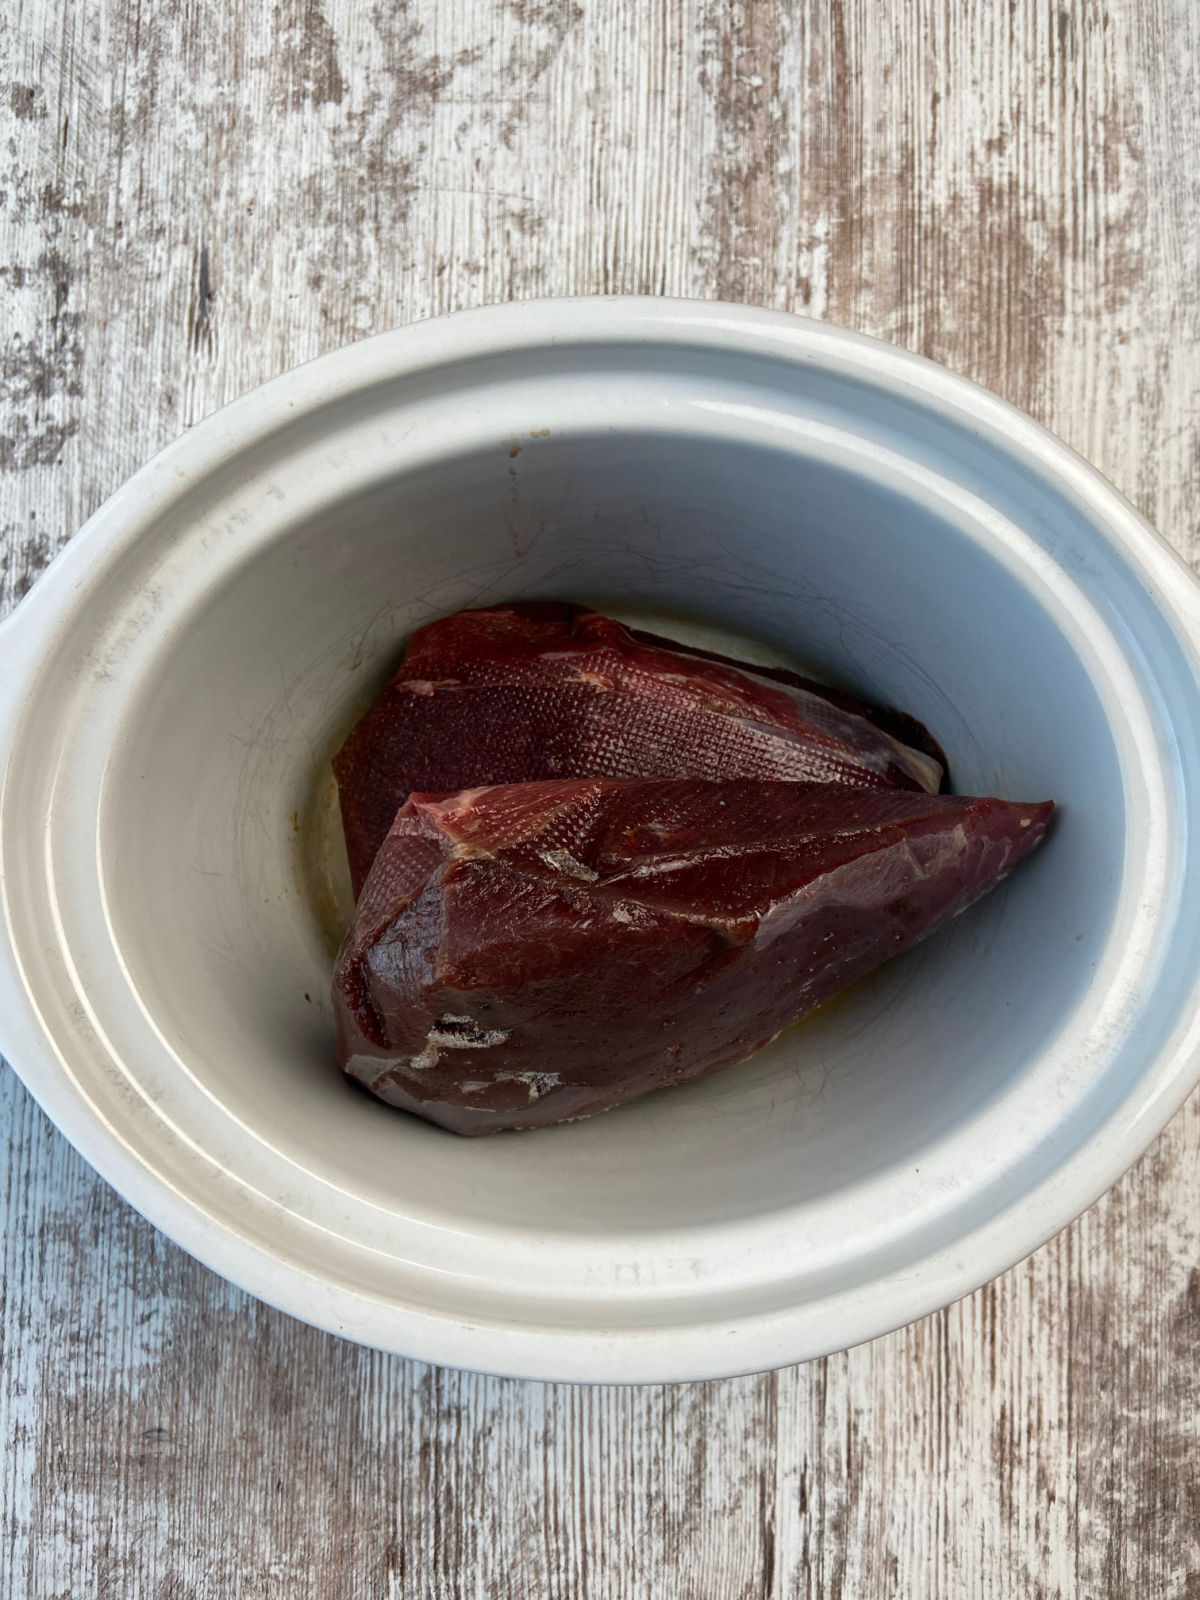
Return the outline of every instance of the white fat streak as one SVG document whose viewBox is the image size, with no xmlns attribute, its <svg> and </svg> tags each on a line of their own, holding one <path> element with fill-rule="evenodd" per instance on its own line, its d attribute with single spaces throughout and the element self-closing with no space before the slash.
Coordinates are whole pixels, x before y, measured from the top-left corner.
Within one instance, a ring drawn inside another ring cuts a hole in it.
<svg viewBox="0 0 1200 1600">
<path fill-rule="evenodd" d="M 545 864 L 569 877 L 587 882 L 594 882 L 598 880 L 599 874 L 578 860 L 566 849 L 552 849 L 538 852 L 539 858 Z"/>
<path fill-rule="evenodd" d="M 419 808 L 450 841 L 450 857 L 455 860 L 472 859 L 477 857 L 490 858 L 492 853 L 489 846 L 472 841 L 450 838 L 450 831 L 459 819 L 469 815 L 479 796 L 487 792 L 488 786 L 478 786 L 474 788 L 459 791 L 440 800 L 422 802 Z"/>
<path fill-rule="evenodd" d="M 513 1073 L 502 1073 L 497 1075 L 496 1082 L 514 1081 L 528 1085 L 530 1102 L 535 1101 L 550 1090 L 561 1085 L 561 1074 L 554 1072 L 521 1071 Z"/>
<path fill-rule="evenodd" d="M 900 762 L 928 793 L 935 794 L 939 792 L 944 774 L 942 766 L 935 758 L 916 748 L 906 744 L 898 738 L 880 729 L 875 729 L 895 750 Z"/>
<path fill-rule="evenodd" d="M 429 1030 L 424 1048 L 407 1063 L 408 1071 L 426 1071 L 436 1065 L 443 1049 L 469 1050 L 486 1049 L 505 1043 L 510 1036 L 511 1030 L 481 1028 L 473 1017 L 447 1014 L 438 1019 Z M 474 1032 L 469 1036 L 444 1028 L 444 1024 L 470 1025 Z"/>
</svg>

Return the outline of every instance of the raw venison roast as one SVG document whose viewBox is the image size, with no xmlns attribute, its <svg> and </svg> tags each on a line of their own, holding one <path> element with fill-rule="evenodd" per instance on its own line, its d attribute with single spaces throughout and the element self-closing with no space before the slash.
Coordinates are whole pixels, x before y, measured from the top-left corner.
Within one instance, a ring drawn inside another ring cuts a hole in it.
<svg viewBox="0 0 1200 1600">
<path fill-rule="evenodd" d="M 519 642 L 505 664 L 500 642 L 487 658 L 501 683 L 555 694 L 584 694 L 588 672 L 605 681 L 595 692 L 625 703 L 619 718 L 587 725 L 578 749 L 565 738 L 548 746 L 568 765 L 607 727 L 658 703 L 678 713 L 678 762 L 683 765 L 693 717 L 712 714 L 796 752 L 797 776 L 827 751 L 826 777 L 854 768 L 867 788 L 828 782 L 782 782 L 766 760 L 730 781 L 586 779 L 515 783 L 411 796 L 387 830 L 338 958 L 334 982 L 341 1066 L 382 1098 L 460 1133 L 478 1134 L 581 1117 L 742 1060 L 839 990 L 930 933 L 996 885 L 1043 837 L 1052 807 L 934 794 L 935 770 L 855 711 L 839 723 L 788 682 L 777 706 L 762 677 L 646 645 L 621 631 L 563 661 L 534 685 L 521 678 L 538 652 Z M 464 661 L 428 648 L 424 689 L 407 676 L 394 687 L 391 717 L 398 732 L 386 761 L 401 792 L 422 772 L 507 771 L 499 722 L 479 759 L 416 738 L 409 705 L 487 691 L 487 684 L 464 685 Z M 514 741 L 521 752 L 534 750 L 532 734 Z"/>
<path fill-rule="evenodd" d="M 416 632 L 397 674 L 354 729 L 334 760 L 355 894 L 360 891 L 383 839 L 409 795 L 536 780 L 583 777 L 742 778 L 822 782 L 937 792 L 945 779 L 941 751 L 920 724 L 899 713 L 876 709 L 787 671 L 754 667 L 633 630 L 578 605 L 527 602 L 455 614 Z"/>
</svg>

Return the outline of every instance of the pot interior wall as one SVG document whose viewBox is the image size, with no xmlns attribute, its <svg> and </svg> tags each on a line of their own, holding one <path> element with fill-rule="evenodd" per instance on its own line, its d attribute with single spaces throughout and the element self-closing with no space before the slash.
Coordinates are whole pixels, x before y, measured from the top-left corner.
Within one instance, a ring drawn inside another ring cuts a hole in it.
<svg viewBox="0 0 1200 1600">
<path fill-rule="evenodd" d="M 216 1099 L 304 1166 L 377 1205 L 411 1211 L 434 1195 L 445 1226 L 618 1233 L 707 1224 L 823 1200 L 894 1167 L 912 1168 L 1019 1080 L 1077 1003 L 1112 924 L 1125 821 L 1121 770 L 1097 688 L 1048 598 L 994 554 L 984 517 L 880 466 L 868 477 L 827 448 L 614 427 L 519 437 L 389 475 L 384 459 L 372 487 L 325 509 L 300 506 L 272 539 L 207 590 L 144 684 L 107 782 L 101 839 L 109 913 L 129 976 L 161 1035 Z M 958 790 L 1061 803 L 1057 833 L 1025 871 L 949 929 L 786 1034 L 751 1063 L 583 1124 L 464 1142 L 376 1103 L 343 1081 L 333 1065 L 328 968 L 346 902 L 328 763 L 344 732 L 388 676 L 410 629 L 456 607 L 538 596 L 581 599 L 698 641 L 714 630 L 763 659 L 787 659 L 921 716 L 946 746 Z"/>
</svg>

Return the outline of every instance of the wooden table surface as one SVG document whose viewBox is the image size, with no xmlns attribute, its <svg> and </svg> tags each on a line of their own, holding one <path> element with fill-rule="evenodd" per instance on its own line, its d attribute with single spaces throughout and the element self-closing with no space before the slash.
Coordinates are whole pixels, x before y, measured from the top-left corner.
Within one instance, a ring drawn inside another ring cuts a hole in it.
<svg viewBox="0 0 1200 1600">
<path fill-rule="evenodd" d="M 1200 555 L 1200 11 L 1195 0 L 746 0 L 277 0 L 262 8 L 232 0 L 6 0 L 0 26 L 0 601 L 9 608 L 79 523 L 150 453 L 223 402 L 298 361 L 393 324 L 512 297 L 625 291 L 739 299 L 826 317 L 931 355 L 1029 409 L 1099 465 L 1182 552 Z M 860 1349 L 779 1373 L 675 1388 L 589 1389 L 495 1380 L 391 1359 L 310 1330 L 229 1287 L 156 1233 L 87 1169 L 4 1068 L 0 1592 L 4 1600 L 92 1597 L 552 1597 L 556 1600 L 738 1600 L 742 1597 L 1200 1597 L 1200 1101 L 1195 1097 L 1113 1193 L 1032 1258 L 961 1304 Z"/>
</svg>

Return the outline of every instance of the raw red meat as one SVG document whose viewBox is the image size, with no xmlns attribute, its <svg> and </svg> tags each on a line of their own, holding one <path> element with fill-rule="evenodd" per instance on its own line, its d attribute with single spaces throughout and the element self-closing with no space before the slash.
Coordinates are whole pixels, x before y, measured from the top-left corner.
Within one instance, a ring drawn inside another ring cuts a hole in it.
<svg viewBox="0 0 1200 1600">
<path fill-rule="evenodd" d="M 510 784 L 442 796 L 414 795 L 396 818 L 364 887 L 333 977 L 340 1065 L 382 1098 L 459 1133 L 477 1134 L 579 1118 L 745 1059 L 787 1025 L 956 915 L 997 884 L 1043 838 L 1052 806 L 817 783 L 597 780 Z"/>
<path fill-rule="evenodd" d="M 356 726 L 334 760 L 354 889 L 357 895 L 398 809 L 412 792 L 440 792 L 502 783 L 575 777 L 747 778 L 829 782 L 938 791 L 945 772 L 940 750 L 920 725 L 898 713 L 874 710 L 789 672 L 759 669 L 628 629 L 585 608 L 560 603 L 526 603 L 454 614 L 415 633 L 396 676 Z"/>
</svg>

